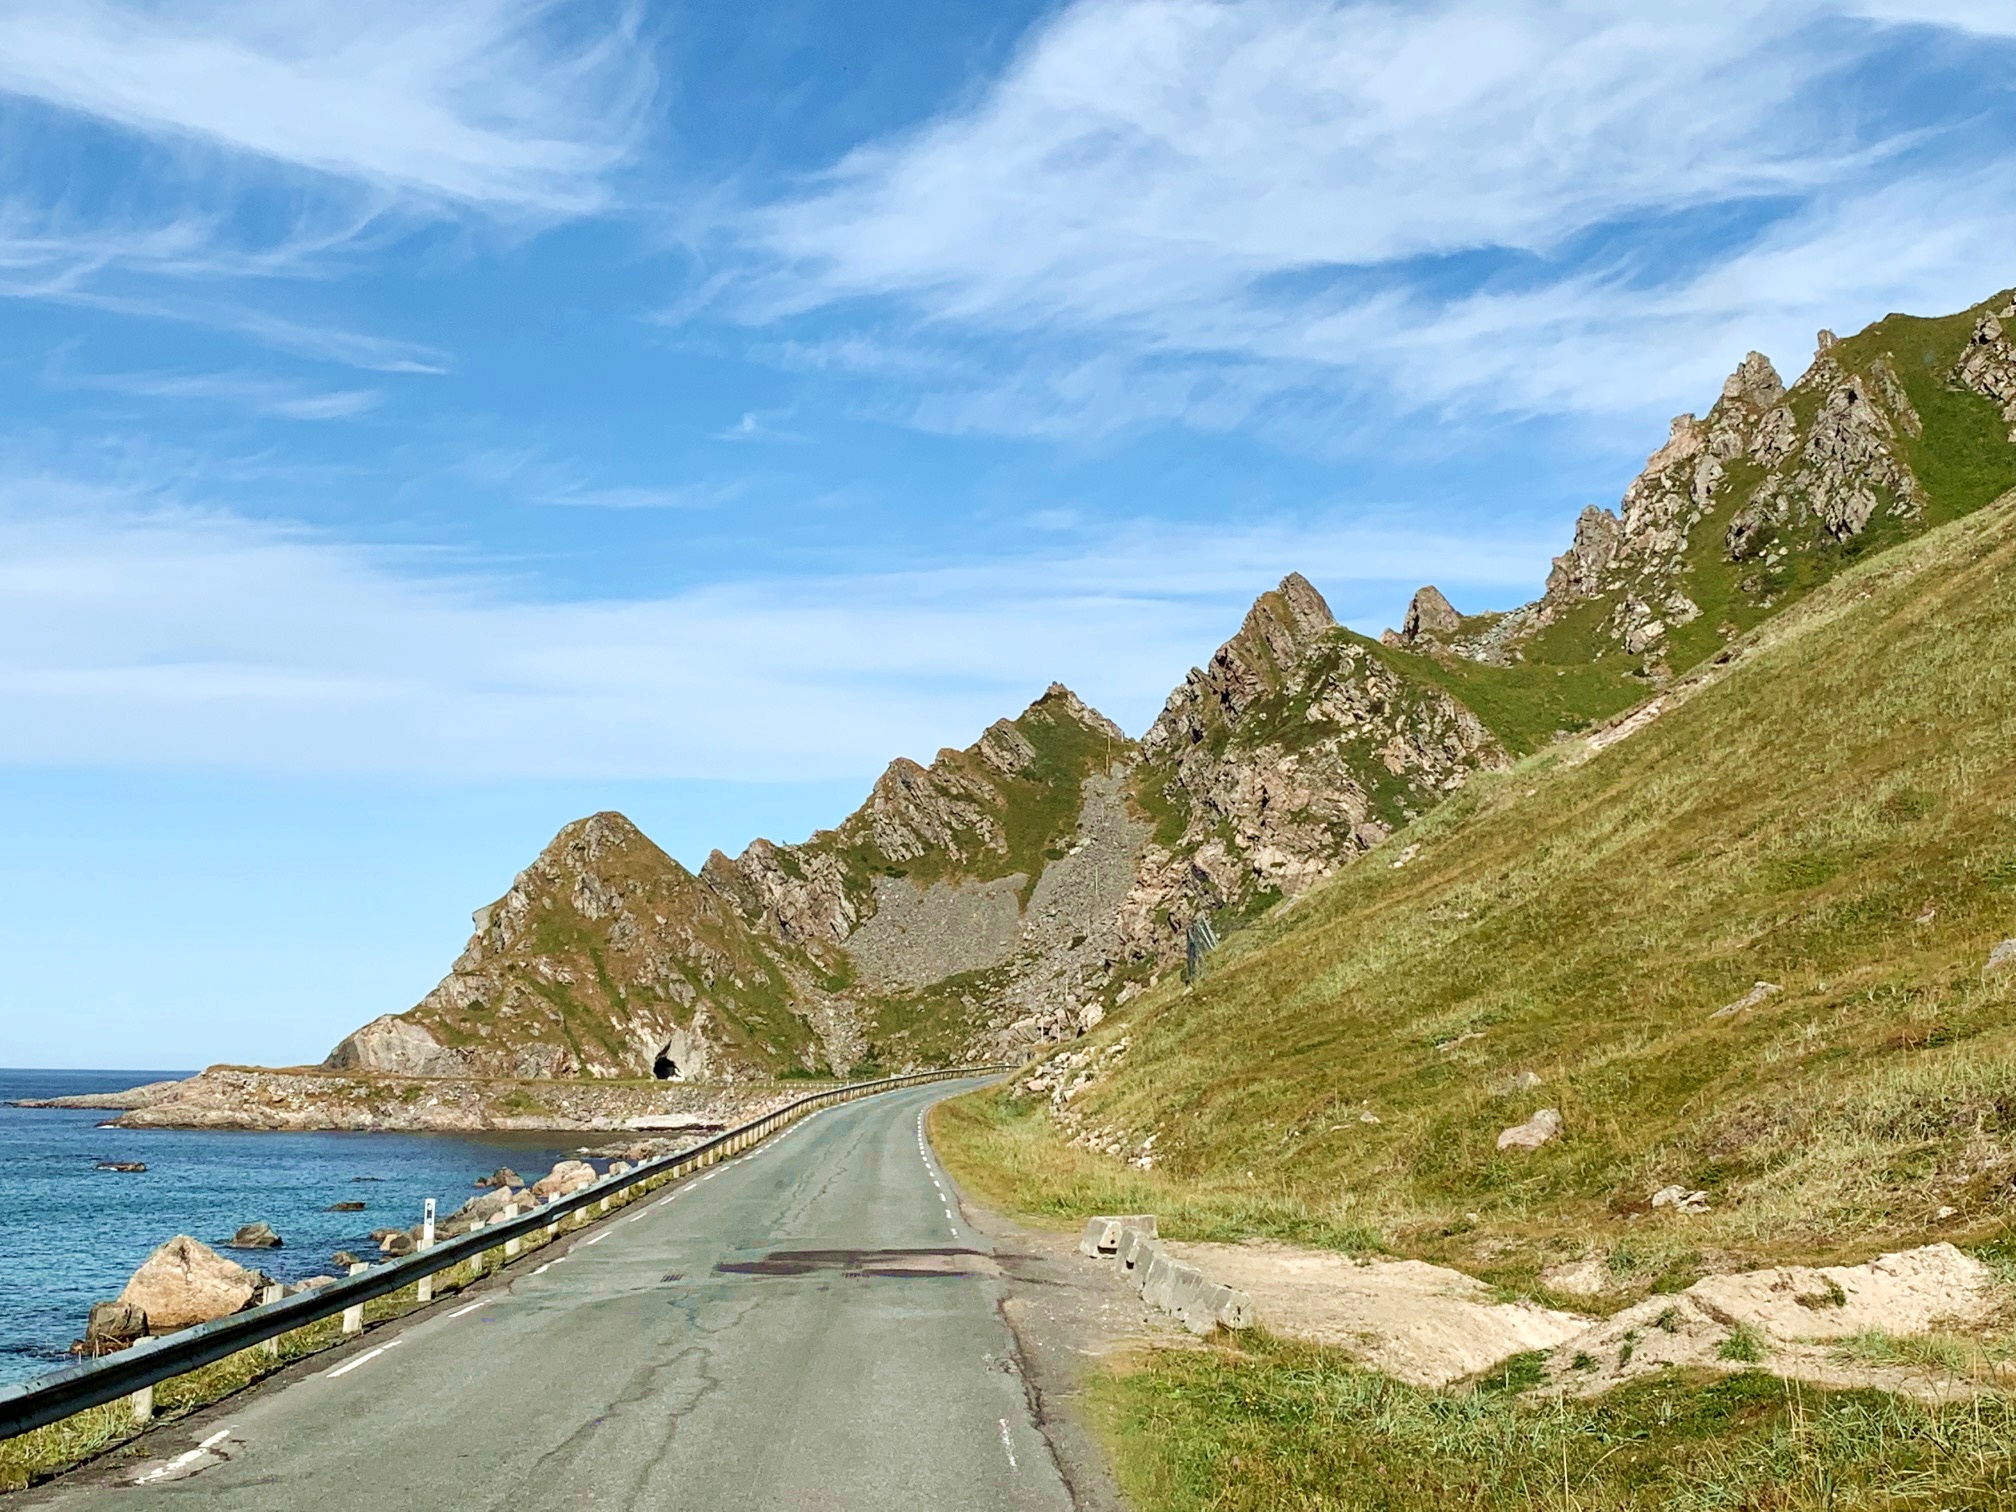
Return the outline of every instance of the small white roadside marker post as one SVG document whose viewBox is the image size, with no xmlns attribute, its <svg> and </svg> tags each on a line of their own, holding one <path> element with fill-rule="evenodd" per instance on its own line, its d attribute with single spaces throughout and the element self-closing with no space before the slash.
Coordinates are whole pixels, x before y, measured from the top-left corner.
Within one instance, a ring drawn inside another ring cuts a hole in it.
<svg viewBox="0 0 2016 1512">
<path fill-rule="evenodd" d="M 423 1217 L 423 1232 L 419 1247 L 422 1251 L 431 1250 L 435 1243 L 436 1199 L 430 1197 L 424 1200 Z M 430 1303 L 433 1299 L 434 1281 L 433 1274 L 421 1277 L 417 1285 L 417 1301 L 422 1304 Z"/>
<path fill-rule="evenodd" d="M 128 1399 L 136 1425 L 145 1426 L 153 1421 L 154 1411 L 154 1387 L 149 1385 L 131 1394 Z"/>
<path fill-rule="evenodd" d="M 342 1333 L 347 1336 L 362 1332 L 364 1305 L 360 1303 L 345 1309 L 342 1318 Z M 349 1273 L 354 1276 L 361 1274 L 370 1269 L 367 1263 L 359 1262 L 349 1267 Z"/>
<path fill-rule="evenodd" d="M 504 1256 L 507 1263 L 521 1254 L 522 1246 L 519 1238 L 513 1237 L 506 1240 L 504 1246 Z M 515 1203 L 505 1206 L 504 1217 L 506 1221 L 515 1219 L 518 1215 L 518 1209 Z"/>
<path fill-rule="evenodd" d="M 262 1305 L 276 1302 L 284 1298 L 285 1290 L 283 1286 L 275 1284 L 262 1289 L 261 1300 Z M 280 1336 L 276 1334 L 262 1342 L 264 1351 L 269 1358 L 278 1359 L 281 1353 Z"/>
</svg>

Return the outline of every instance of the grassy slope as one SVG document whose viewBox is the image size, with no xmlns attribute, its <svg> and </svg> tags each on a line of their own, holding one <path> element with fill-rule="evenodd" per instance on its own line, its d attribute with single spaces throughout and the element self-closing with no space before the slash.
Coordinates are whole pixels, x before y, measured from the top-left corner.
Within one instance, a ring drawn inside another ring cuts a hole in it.
<svg viewBox="0 0 2016 1512">
<path fill-rule="evenodd" d="M 1092 1121 L 1158 1137 L 1159 1171 L 1096 1179 L 1180 1199 L 1204 1229 L 1236 1226 L 1379 1234 L 1387 1245 L 1457 1258 L 1516 1286 L 1552 1255 L 1593 1235 L 1615 1246 L 1624 1273 L 1689 1271 L 1704 1250 L 1823 1257 L 1998 1226 L 2016 1116 L 2016 973 L 1983 977 L 1985 953 L 2016 926 L 2016 503 L 2007 502 L 1846 574 L 1771 628 L 1728 675 L 1629 740 L 1574 768 L 1556 751 L 1473 787 L 1393 841 L 1423 847 L 1410 866 L 1363 865 L 1230 942 L 1201 986 L 1151 993 L 1098 1036 L 1132 1035 L 1122 1071 L 1072 1104 Z M 1022 1152 L 975 1176 L 996 1195 L 1064 1215 L 1089 1171 L 1076 1155 L 1059 1156 L 1034 1110 L 1003 1102 L 967 1116 L 971 1145 Z M 1560 1145 L 1523 1159 L 1495 1153 L 1494 1134 L 1543 1105 L 1562 1108 L 1570 1133 Z M 1647 1193 L 1671 1180 L 1707 1188 L 1716 1211 L 1686 1224 L 1634 1217 Z M 1762 978 L 1784 992 L 1731 1020 L 1708 1019 Z M 1545 1078 L 1534 1091 L 1496 1090 L 1520 1070 Z"/>
<path fill-rule="evenodd" d="M 1954 1238 L 2016 1278 L 2005 1205 L 2016 1163 L 2016 971 L 1984 975 L 1986 952 L 2016 925 L 2016 499 L 1847 571 L 1760 633 L 1730 671 L 1633 738 L 1573 767 L 1559 748 L 1472 787 L 1332 883 L 1226 945 L 1203 984 L 1153 993 L 1098 1034 L 1095 1046 L 1131 1040 L 1119 1071 L 1072 1102 L 1091 1122 L 1158 1133 L 1159 1169 L 1143 1173 L 1065 1145 L 1039 1105 L 994 1093 L 940 1107 L 933 1133 L 957 1174 L 989 1201 L 1066 1222 L 1093 1211 L 1159 1211 L 1170 1234 L 1219 1239 L 1255 1232 L 1357 1250 L 1381 1247 L 1455 1262 L 1530 1296 L 1546 1263 L 1598 1245 L 1627 1299 L 1758 1257 L 1856 1259 L 1883 1248 Z M 2016 1423 L 2005 1395 L 1931 1408 L 1874 1393 L 1801 1390 L 1762 1376 L 1664 1375 L 1579 1406 L 1515 1400 L 1521 1362 L 1468 1396 L 1416 1392 L 1324 1350 L 1256 1336 L 1109 1365 L 1090 1400 L 1132 1503 L 1160 1508 L 1883 1508 L 2016 1505 Z M 1565 1110 L 1567 1138 L 1530 1156 L 1496 1154 L 1494 1133 L 1544 1104 Z M 1646 1213 L 1644 1196 L 1670 1180 L 1707 1188 L 1715 1209 L 1698 1219 Z M 1709 1019 L 1761 978 L 1785 990 L 1741 1014 Z M 1504 1091 L 1510 1072 L 1542 1075 L 1539 1089 Z M 1422 849 L 1406 867 L 1377 864 L 1410 843 Z"/>
</svg>

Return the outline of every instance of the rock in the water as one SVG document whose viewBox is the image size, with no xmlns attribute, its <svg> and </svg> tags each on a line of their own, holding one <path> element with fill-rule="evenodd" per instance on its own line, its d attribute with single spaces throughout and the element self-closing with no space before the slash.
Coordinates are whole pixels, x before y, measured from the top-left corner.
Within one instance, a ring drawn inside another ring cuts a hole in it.
<svg viewBox="0 0 2016 1512">
<path fill-rule="evenodd" d="M 501 1167 L 489 1176 L 476 1179 L 474 1185 L 479 1188 L 505 1188 L 522 1187 L 526 1185 L 524 1179 L 510 1167 Z"/>
<path fill-rule="evenodd" d="M 597 1178 L 593 1167 L 584 1161 L 568 1160 L 556 1164 L 549 1173 L 531 1188 L 533 1196 L 541 1199 L 570 1195 L 592 1184 Z"/>
<path fill-rule="evenodd" d="M 2016 968 L 2016 939 L 2008 939 L 2000 942 L 1990 951 L 1984 969 L 1990 973 Z"/>
<path fill-rule="evenodd" d="M 118 1161 L 99 1161 L 94 1164 L 94 1169 L 102 1171 L 130 1173 L 145 1173 L 148 1168 L 144 1162 Z"/>
<path fill-rule="evenodd" d="M 1558 1109 L 1541 1109 L 1525 1122 L 1503 1130 L 1497 1138 L 1496 1145 L 1498 1150 L 1517 1149 L 1532 1150 L 1556 1140 L 1563 1132 L 1564 1122 Z"/>
<path fill-rule="evenodd" d="M 90 1310 L 85 1337 L 71 1345 L 71 1353 L 95 1357 L 126 1348 L 148 1334 L 148 1316 L 144 1310 L 124 1300 L 95 1303 Z"/>
<path fill-rule="evenodd" d="M 411 1235 L 403 1231 L 395 1231 L 387 1234 L 380 1242 L 380 1251 L 382 1255 L 396 1258 L 413 1254 L 417 1247 Z"/>
<path fill-rule="evenodd" d="M 366 1210 L 366 1203 L 359 1201 L 342 1201 L 330 1205 L 324 1211 L 333 1212 L 360 1212 Z"/>
<path fill-rule="evenodd" d="M 331 1264 L 347 1269 L 349 1267 L 364 1263 L 359 1257 L 346 1250 L 338 1250 L 331 1258 Z"/>
<path fill-rule="evenodd" d="M 256 1298 L 263 1277 L 231 1261 L 191 1237 L 178 1235 L 158 1248 L 135 1273 L 117 1299 L 144 1312 L 150 1332 L 159 1335 L 241 1311 Z"/>
<path fill-rule="evenodd" d="M 241 1227 L 225 1247 L 239 1249 L 275 1249 L 283 1247 L 283 1240 L 265 1221 L 259 1221 Z"/>
</svg>

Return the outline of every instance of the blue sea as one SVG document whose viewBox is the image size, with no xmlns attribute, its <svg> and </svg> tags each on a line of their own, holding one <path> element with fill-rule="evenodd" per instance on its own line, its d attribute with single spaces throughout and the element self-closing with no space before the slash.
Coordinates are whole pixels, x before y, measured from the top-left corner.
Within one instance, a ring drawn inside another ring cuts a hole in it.
<svg viewBox="0 0 2016 1512">
<path fill-rule="evenodd" d="M 180 1233 L 214 1244 L 255 1219 L 269 1222 L 285 1241 L 282 1250 L 230 1254 L 233 1258 L 287 1281 L 333 1272 L 330 1255 L 344 1248 L 370 1258 L 369 1231 L 420 1222 L 424 1198 L 435 1197 L 444 1215 L 474 1194 L 474 1178 L 507 1164 L 533 1179 L 574 1148 L 564 1135 L 449 1135 L 128 1130 L 97 1127 L 116 1112 L 0 1108 L 0 1386 L 67 1364 L 67 1345 L 80 1335 L 91 1303 L 112 1298 L 153 1248 Z M 0 1100 L 110 1092 L 191 1073 L 170 1071 L 0 1071 Z M 146 1173 L 96 1171 L 95 1161 L 144 1161 Z M 362 1200 L 362 1213 L 328 1213 L 331 1203 Z"/>
</svg>

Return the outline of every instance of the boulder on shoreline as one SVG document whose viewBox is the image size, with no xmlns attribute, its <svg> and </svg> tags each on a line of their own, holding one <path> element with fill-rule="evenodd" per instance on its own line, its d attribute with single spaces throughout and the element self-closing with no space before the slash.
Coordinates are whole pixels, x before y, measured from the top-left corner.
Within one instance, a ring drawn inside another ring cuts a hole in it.
<svg viewBox="0 0 2016 1512">
<path fill-rule="evenodd" d="M 116 1300 L 95 1303 L 90 1310 L 84 1338 L 71 1344 L 71 1354 L 95 1357 L 125 1349 L 149 1333 L 149 1319 L 144 1310 L 127 1301 Z"/>
<path fill-rule="evenodd" d="M 232 1314 L 253 1303 L 268 1278 L 235 1263 L 190 1236 L 178 1235 L 156 1249 L 132 1276 L 116 1300 L 145 1314 L 149 1333 L 167 1333 Z"/>
<path fill-rule="evenodd" d="M 231 1240 L 222 1247 L 237 1249 L 275 1249 L 283 1247 L 284 1241 L 265 1221 L 256 1221 L 240 1228 Z"/>
<path fill-rule="evenodd" d="M 332 1255 L 331 1264 L 347 1269 L 353 1266 L 364 1263 L 359 1257 L 347 1250 L 339 1250 Z"/>
<path fill-rule="evenodd" d="M 479 1178 L 473 1184 L 479 1188 L 501 1188 L 524 1187 L 526 1183 L 522 1177 L 509 1167 L 501 1167 L 491 1175 Z"/>
<path fill-rule="evenodd" d="M 593 1167 L 583 1160 L 564 1160 L 555 1165 L 549 1173 L 531 1187 L 533 1197 L 543 1199 L 567 1196 L 585 1188 L 598 1179 Z"/>
</svg>

